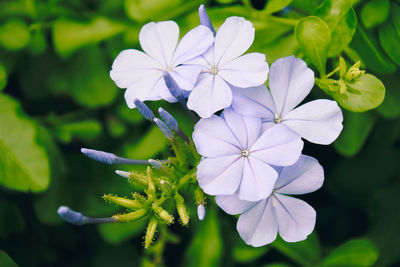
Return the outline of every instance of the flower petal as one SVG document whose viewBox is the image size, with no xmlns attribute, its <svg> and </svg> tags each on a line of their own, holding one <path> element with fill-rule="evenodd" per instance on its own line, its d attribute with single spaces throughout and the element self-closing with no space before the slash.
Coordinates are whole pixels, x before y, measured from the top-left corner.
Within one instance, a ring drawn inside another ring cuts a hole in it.
<svg viewBox="0 0 400 267">
<path fill-rule="evenodd" d="M 210 195 L 230 195 L 236 192 L 242 178 L 243 172 L 244 159 L 238 155 L 229 156 L 214 158 L 203 158 L 200 162 L 197 167 L 197 179 L 201 188 L 202 188 L 204 192 Z"/>
<path fill-rule="evenodd" d="M 269 164 L 277 166 L 288 166 L 293 164 L 297 161 L 301 154 L 301 151 L 303 147 L 303 143 L 299 135 L 294 132 L 287 127 L 281 124 L 277 124 L 269 128 L 262 134 L 254 144 L 250 151 L 250 155 L 257 158 L 262 161 Z"/>
<path fill-rule="evenodd" d="M 143 26 L 139 34 L 139 40 L 142 48 L 148 55 L 162 64 L 165 70 L 169 67 L 173 67 L 172 64 L 173 55 L 176 48 L 179 36 L 179 28 L 177 24 L 173 21 L 165 21 L 161 22 L 151 22 Z"/>
<path fill-rule="evenodd" d="M 274 187 L 275 192 L 279 193 L 288 194 L 304 194 L 316 191 L 318 189 L 322 186 L 324 179 L 324 172 L 322 167 L 315 158 L 305 155 L 301 155 L 298 161 L 293 165 L 283 168 L 280 172 L 279 177 Z"/>
<path fill-rule="evenodd" d="M 230 61 L 238 57 L 244 53 L 250 47 L 254 40 L 255 30 L 251 22 L 241 17 L 228 17 L 225 21 L 221 26 L 217 32 L 215 39 L 215 61 L 214 63 L 221 66 Z"/>
<path fill-rule="evenodd" d="M 260 53 L 251 53 L 239 57 L 223 65 L 218 67 L 219 71 L 218 73 L 224 80 L 233 85 L 239 87 L 244 88 L 261 85 L 267 80 L 268 72 L 269 69 L 268 64 L 265 59 L 265 55 Z"/>
<path fill-rule="evenodd" d="M 231 195 L 217 195 L 215 198 L 217 205 L 227 213 L 233 215 L 241 214 L 245 212 L 255 206 L 258 202 L 255 202 L 247 201 L 239 199 L 238 194 L 235 194 Z"/>
<path fill-rule="evenodd" d="M 237 140 L 240 145 L 240 149 L 249 149 L 261 134 L 261 120 L 257 118 L 244 117 L 234 112 L 231 108 L 227 108 L 222 113 L 221 117 L 223 117 L 228 127 Z"/>
<path fill-rule="evenodd" d="M 274 208 L 271 202 L 270 198 L 260 201 L 252 208 L 247 211 L 240 216 L 237 223 L 237 229 L 239 234 L 246 244 L 251 245 L 255 247 L 266 245 L 274 241 L 276 238 L 278 230 L 278 224 L 274 212 Z"/>
<path fill-rule="evenodd" d="M 160 67 L 159 64 L 150 57 L 144 53 L 140 51 L 133 49 L 128 49 L 121 51 L 114 61 L 110 73 L 112 80 L 116 83 L 118 87 L 123 88 L 127 88 L 140 79 L 148 73 L 157 69 Z"/>
<path fill-rule="evenodd" d="M 239 189 L 239 198 L 243 200 L 250 201 L 258 201 L 267 198 L 271 193 L 273 189 L 275 183 L 278 177 L 278 173 L 269 165 L 255 158 L 250 156 L 246 160 L 244 165 L 243 176 Z"/>
<path fill-rule="evenodd" d="M 311 234 L 315 226 L 316 218 L 316 213 L 314 209 L 308 204 L 302 200 L 295 198 L 279 194 L 273 194 L 272 201 L 275 208 L 275 212 L 279 227 L 279 234 L 285 241 L 290 242 L 296 242 L 301 241 L 306 239 L 309 234 Z"/>
<path fill-rule="evenodd" d="M 199 66 L 185 65 L 180 65 L 182 66 L 175 67 L 173 71 L 170 72 L 170 74 L 175 81 L 181 89 L 188 91 L 192 90 L 196 82 L 197 78 L 201 71 L 201 67 Z"/>
<path fill-rule="evenodd" d="M 343 120 L 343 115 L 341 109 L 335 101 L 324 99 L 319 99 L 304 104 L 286 114 L 283 118 L 283 123 L 307 140 L 314 143 L 327 145 L 332 143 L 339 135 L 343 128 L 342 122 Z"/>
<path fill-rule="evenodd" d="M 232 93 L 231 89 L 228 84 L 217 75 L 212 75 L 208 73 L 204 73 L 199 76 L 200 80 L 193 90 L 189 96 L 187 104 L 188 108 L 195 111 L 199 116 L 203 118 L 207 118 L 217 111 L 227 107 L 231 105 L 232 99 Z"/>
<path fill-rule="evenodd" d="M 211 117 L 206 119 L 202 119 L 195 125 L 193 134 L 192 136 L 198 153 L 203 156 L 208 157 L 214 157 L 232 155 L 240 155 L 241 150 L 240 145 L 237 140 L 233 135 L 231 131 L 222 118 L 215 115 Z"/>
<path fill-rule="evenodd" d="M 140 101 L 153 100 L 157 100 L 161 99 L 158 92 L 158 85 L 160 81 L 163 81 L 161 72 L 152 70 L 154 71 L 145 71 L 146 75 L 143 76 L 129 86 L 125 92 L 124 96 L 127 104 L 129 108 L 135 108 L 134 99 L 139 99 Z"/>
<path fill-rule="evenodd" d="M 278 114 L 283 115 L 297 106 L 310 92 L 314 84 L 314 74 L 312 70 L 308 68 L 305 62 L 299 58 L 293 56 L 277 59 L 271 66 L 269 74 L 269 86 Z"/>
<path fill-rule="evenodd" d="M 267 120 L 274 121 L 274 115 L 276 112 L 275 106 L 271 95 L 267 87 L 264 84 L 259 86 L 246 88 L 233 87 L 233 94 L 232 107 L 234 111 L 244 116 L 247 116 L 261 118 L 266 121 Z"/>
<path fill-rule="evenodd" d="M 175 51 L 174 57 L 173 61 L 175 66 L 180 64 L 184 64 L 185 62 L 202 54 L 213 44 L 214 38 L 213 34 L 210 29 L 205 26 L 201 25 L 191 30 L 183 36 L 178 45 Z"/>
</svg>

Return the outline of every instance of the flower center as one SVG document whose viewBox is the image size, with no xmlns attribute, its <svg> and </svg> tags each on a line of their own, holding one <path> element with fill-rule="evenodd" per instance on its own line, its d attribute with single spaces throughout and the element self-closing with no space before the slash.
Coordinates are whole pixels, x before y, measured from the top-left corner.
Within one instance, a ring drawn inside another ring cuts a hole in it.
<svg viewBox="0 0 400 267">
<path fill-rule="evenodd" d="M 170 66 L 168 66 L 166 70 L 168 72 L 174 71 L 173 70 L 174 68 Z"/>
<path fill-rule="evenodd" d="M 274 118 L 274 122 L 277 123 L 281 123 L 282 121 L 281 117 L 277 114 L 275 114 Z"/>
<path fill-rule="evenodd" d="M 243 150 L 241 153 L 242 156 L 247 157 L 249 156 L 250 152 L 247 150 Z"/>
<path fill-rule="evenodd" d="M 214 66 L 210 67 L 210 72 L 212 75 L 216 75 L 218 72 L 218 68 Z"/>
</svg>

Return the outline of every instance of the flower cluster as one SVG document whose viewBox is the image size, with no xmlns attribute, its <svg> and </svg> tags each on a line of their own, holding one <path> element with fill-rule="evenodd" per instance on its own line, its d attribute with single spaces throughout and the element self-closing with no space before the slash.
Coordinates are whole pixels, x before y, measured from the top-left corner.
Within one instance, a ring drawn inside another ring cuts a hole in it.
<svg viewBox="0 0 400 267">
<path fill-rule="evenodd" d="M 304 240 L 314 229 L 316 214 L 313 208 L 303 201 L 289 196 L 312 192 L 321 187 L 324 179 L 323 169 L 316 159 L 302 154 L 303 139 L 316 144 L 330 144 L 338 137 L 342 129 L 343 114 L 335 101 L 324 99 L 316 100 L 300 105 L 314 87 L 314 73 L 303 60 L 291 56 L 279 59 L 269 67 L 264 55 L 259 53 L 244 54 L 253 43 L 255 32 L 251 22 L 241 17 L 229 17 L 216 32 L 203 6 L 199 7 L 200 26 L 189 31 L 178 43 L 179 29 L 175 22 L 169 21 L 145 24 L 139 34 L 139 41 L 144 52 L 132 49 L 122 51 L 114 61 L 110 75 L 119 87 L 126 88 L 125 101 L 130 108 L 136 107 L 145 118 L 155 123 L 170 141 L 176 157 L 163 161 L 150 160 L 140 161 L 121 158 L 109 153 L 85 149 L 81 151 L 90 157 L 106 163 L 145 164 L 151 165 L 145 176 L 120 171 L 116 173 L 143 184 L 146 196 L 136 194 L 130 199 L 107 196 L 107 200 L 133 210 L 129 213 L 106 218 L 98 218 L 98 222 L 121 221 L 132 221 L 139 217 L 151 216 L 147 231 L 157 228 L 157 219 L 171 224 L 174 217 L 160 206 L 169 198 L 174 199 L 177 211 L 182 223 L 186 225 L 189 219 L 180 190 L 188 183 L 198 206 L 198 216 L 201 221 L 205 215 L 205 200 L 202 192 L 216 197 L 216 203 L 227 213 L 240 215 L 237 225 L 237 230 L 244 241 L 251 246 L 261 246 L 272 242 L 279 233 L 283 239 L 289 242 Z M 195 126 L 191 139 L 184 135 L 173 116 L 159 108 L 160 120 L 142 101 L 160 99 L 172 102 L 179 101 L 188 112 L 195 111 L 201 118 Z M 59 212 L 66 221 L 79 224 L 90 222 L 97 223 L 96 219 L 87 217 L 63 207 Z M 264 85 L 268 79 L 268 88 Z"/>
</svg>

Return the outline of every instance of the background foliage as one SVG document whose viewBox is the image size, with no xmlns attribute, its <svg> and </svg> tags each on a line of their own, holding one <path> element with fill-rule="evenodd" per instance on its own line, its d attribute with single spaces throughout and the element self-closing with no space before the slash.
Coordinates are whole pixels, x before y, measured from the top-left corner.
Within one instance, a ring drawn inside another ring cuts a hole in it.
<svg viewBox="0 0 400 267">
<path fill-rule="evenodd" d="M 114 85 L 108 74 L 112 61 L 122 49 L 138 47 L 138 31 L 147 21 L 173 19 L 179 22 L 182 34 L 198 24 L 197 9 L 203 0 L 122 0 L 110 1 L 88 0 L 0 0 L 0 266 L 95 266 L 152 265 L 141 245 L 144 225 L 139 223 L 76 227 L 62 222 L 56 215 L 57 206 L 66 205 L 92 216 L 108 216 L 116 212 L 116 207 L 103 203 L 101 196 L 105 193 L 129 194 L 133 190 L 108 167 L 85 158 L 79 152 L 80 147 L 91 147 L 138 159 L 168 157 L 167 141 L 156 127 L 145 122 L 136 110 L 129 110 L 123 99 L 123 92 Z M 228 15 L 244 16 L 252 21 L 256 29 L 256 38 L 251 50 L 265 53 L 269 64 L 281 57 L 294 54 L 307 60 L 321 79 L 313 90 L 313 97 L 334 97 L 344 108 L 344 129 L 340 138 L 331 146 L 317 146 L 306 144 L 304 153 L 318 158 L 325 169 L 326 180 L 323 189 L 304 197 L 318 212 L 316 231 L 304 242 L 289 244 L 279 239 L 270 245 L 259 248 L 248 247 L 240 239 L 235 229 L 235 219 L 218 210 L 210 199 L 205 220 L 199 224 L 193 208 L 189 229 L 175 224 L 172 228 L 179 240 L 168 246 L 164 256 L 166 266 L 242 266 L 397 266 L 400 262 L 400 213 L 397 206 L 400 201 L 400 138 L 400 5 L 399 1 L 379 0 L 358 1 L 342 0 L 272 0 L 248 1 L 217 0 L 206 3 L 212 21 L 218 27 Z M 358 60 L 367 73 L 356 82 L 347 81 L 342 70 L 333 77 L 342 84 L 322 79 L 339 65 L 339 55 L 347 61 L 347 69 Z M 186 133 L 190 134 L 193 124 L 177 105 L 152 102 L 150 107 L 164 106 L 175 115 Z M 347 91 L 342 95 L 336 92 L 344 85 Z M 376 110 L 369 110 L 380 104 L 385 93 L 385 100 Z"/>
</svg>

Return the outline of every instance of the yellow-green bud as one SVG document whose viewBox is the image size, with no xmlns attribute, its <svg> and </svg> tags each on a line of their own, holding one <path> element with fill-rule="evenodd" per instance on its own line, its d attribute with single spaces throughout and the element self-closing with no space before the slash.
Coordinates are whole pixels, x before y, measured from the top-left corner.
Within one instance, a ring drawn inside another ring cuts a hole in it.
<svg viewBox="0 0 400 267">
<path fill-rule="evenodd" d="M 162 191 L 165 196 L 172 196 L 175 190 L 174 186 L 167 180 L 165 179 L 161 179 L 159 183 Z"/>
<path fill-rule="evenodd" d="M 344 59 L 341 56 L 339 59 L 339 74 L 341 79 L 343 78 L 346 73 L 347 69 L 346 63 Z"/>
<path fill-rule="evenodd" d="M 174 219 L 174 217 L 165 210 L 159 206 L 155 203 L 153 203 L 152 208 L 155 214 L 162 220 L 168 224 L 169 224 L 173 223 Z"/>
<path fill-rule="evenodd" d="M 112 202 L 116 204 L 127 208 L 134 209 L 139 209 L 143 208 L 143 206 L 139 201 L 125 198 L 115 196 L 111 195 L 104 195 L 103 198 L 106 201 Z"/>
<path fill-rule="evenodd" d="M 147 173 L 148 184 L 148 188 L 146 192 L 149 200 L 155 200 L 156 198 L 156 189 L 152 179 L 152 172 L 150 167 L 147 167 L 146 173 Z"/>
<path fill-rule="evenodd" d="M 144 245 L 145 249 L 148 249 L 152 243 L 153 242 L 155 233 L 157 228 L 158 222 L 157 218 L 153 217 L 149 220 L 149 222 L 146 230 L 145 239 Z"/>
<path fill-rule="evenodd" d="M 361 64 L 361 61 L 357 61 L 352 67 L 350 67 L 345 76 L 345 80 L 350 81 L 352 81 L 358 78 L 365 73 L 365 70 L 360 70 L 359 68 Z"/>
<path fill-rule="evenodd" d="M 184 203 L 184 199 L 183 198 L 180 194 L 176 193 L 174 198 L 175 198 L 176 207 L 181 221 L 182 225 L 187 225 L 189 222 L 189 216 L 186 207 Z"/>
<path fill-rule="evenodd" d="M 130 181 L 133 185 L 141 187 L 141 188 L 149 186 L 148 185 L 148 178 L 147 174 L 140 173 L 135 171 L 131 171 L 133 172 L 129 172 L 129 183 Z"/>
<path fill-rule="evenodd" d="M 116 221 L 125 222 L 131 222 L 139 220 L 143 218 L 147 215 L 148 215 L 148 210 L 144 209 L 140 209 L 133 212 L 128 213 L 124 214 L 119 214 L 112 216 Z"/>
</svg>

